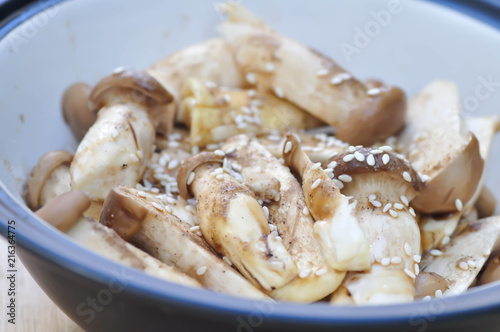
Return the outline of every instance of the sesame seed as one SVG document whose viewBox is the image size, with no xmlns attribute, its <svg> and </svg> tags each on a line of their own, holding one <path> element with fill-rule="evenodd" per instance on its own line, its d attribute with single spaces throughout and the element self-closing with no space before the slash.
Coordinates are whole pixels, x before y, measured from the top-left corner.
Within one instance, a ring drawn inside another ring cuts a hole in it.
<svg viewBox="0 0 500 332">
<path fill-rule="evenodd" d="M 334 171 L 332 168 L 326 168 L 325 167 L 324 172 L 330 176 L 331 175 L 335 172 Z"/>
<path fill-rule="evenodd" d="M 132 161 L 133 162 L 138 162 L 139 160 L 139 159 L 136 154 L 130 154 L 130 158 Z"/>
<path fill-rule="evenodd" d="M 390 208 L 389 213 L 392 217 L 396 218 L 398 217 L 398 213 L 392 209 L 391 210 Z"/>
<path fill-rule="evenodd" d="M 428 295 L 424 297 L 423 296 L 422 301 L 429 301 L 433 298 L 432 297 Z"/>
<path fill-rule="evenodd" d="M 465 271 L 469 269 L 469 267 L 467 263 L 468 262 L 460 262 L 458 266 L 460 269 Z"/>
<path fill-rule="evenodd" d="M 231 165 L 232 169 L 238 172 L 242 170 L 242 166 L 238 164 L 233 162 Z"/>
<path fill-rule="evenodd" d="M 371 150 L 370 153 L 375 154 L 379 154 L 383 152 L 382 150 L 378 149 L 373 149 L 375 150 Z"/>
<path fill-rule="evenodd" d="M 420 263 L 421 261 L 421 256 L 419 255 L 415 255 L 414 254 L 413 259 L 416 263 Z"/>
<path fill-rule="evenodd" d="M 173 212 L 172 208 L 169 206 L 167 205 L 164 207 L 166 212 L 171 213 Z"/>
<path fill-rule="evenodd" d="M 179 162 L 175 159 L 171 160 L 168 164 L 167 168 L 168 170 L 172 170 L 178 167 L 179 166 Z"/>
<path fill-rule="evenodd" d="M 354 155 L 357 161 L 358 160 L 359 162 L 363 162 L 365 160 L 365 156 L 361 153 L 357 151 L 353 153 L 355 154 Z"/>
<path fill-rule="evenodd" d="M 401 195 L 400 198 L 401 202 L 406 206 L 409 206 L 409 202 L 408 198 L 404 195 Z"/>
<path fill-rule="evenodd" d="M 341 73 L 336 75 L 331 79 L 330 83 L 334 85 L 338 85 L 342 83 L 347 80 L 351 79 L 352 77 L 350 74 L 346 73 Z"/>
<path fill-rule="evenodd" d="M 215 150 L 213 153 L 218 156 L 222 157 L 225 156 L 225 152 L 221 150 Z"/>
<path fill-rule="evenodd" d="M 256 75 L 252 72 L 248 72 L 245 77 L 247 82 L 251 84 L 255 84 L 257 81 Z"/>
<path fill-rule="evenodd" d="M 327 69 L 323 69 L 325 68 L 318 70 L 316 74 L 319 77 L 325 76 L 329 74 L 329 70 Z"/>
<path fill-rule="evenodd" d="M 125 70 L 125 68 L 121 66 L 116 68 L 115 68 L 112 73 L 115 74 L 120 74 L 124 72 Z"/>
<path fill-rule="evenodd" d="M 284 153 L 286 154 L 290 152 L 292 148 L 292 142 L 290 141 L 288 141 L 285 146 Z"/>
<path fill-rule="evenodd" d="M 344 155 L 343 160 L 345 162 L 349 162 L 355 158 L 354 154 L 349 154 L 345 156 Z"/>
<path fill-rule="evenodd" d="M 196 272 L 197 274 L 197 275 L 201 276 L 205 274 L 207 270 L 207 267 L 205 266 L 201 266 L 203 267 L 198 268 Z"/>
<path fill-rule="evenodd" d="M 224 94 L 224 95 L 223 97 L 226 102 L 229 103 L 231 102 L 231 96 L 228 94 Z"/>
<path fill-rule="evenodd" d="M 384 207 L 383 209 L 383 213 L 386 213 L 390 209 L 392 208 L 392 204 L 391 203 L 387 203 Z"/>
<path fill-rule="evenodd" d="M 391 258 L 387 257 L 388 258 L 383 258 L 381 261 L 381 265 L 386 266 L 390 265 L 391 261 Z"/>
<path fill-rule="evenodd" d="M 154 194 L 158 194 L 159 193 L 159 189 L 157 188 L 153 188 L 149 191 Z"/>
<path fill-rule="evenodd" d="M 404 245 L 404 250 L 407 255 L 410 256 L 411 256 L 411 247 L 406 241 Z"/>
<path fill-rule="evenodd" d="M 407 172 L 406 171 L 402 173 L 404 180 L 406 180 L 408 182 L 412 182 L 412 180 L 411 175 Z"/>
<path fill-rule="evenodd" d="M 442 298 L 443 294 L 441 290 L 439 289 L 435 291 L 435 297 L 438 298 Z"/>
<path fill-rule="evenodd" d="M 223 173 L 223 171 L 224 173 L 223 168 L 218 168 L 214 170 L 211 174 L 215 176 Z"/>
<path fill-rule="evenodd" d="M 382 91 L 378 88 L 372 88 L 367 91 L 367 95 L 372 96 L 379 95 L 381 92 Z"/>
<path fill-rule="evenodd" d="M 335 161 L 333 161 L 327 165 L 327 167 L 332 169 L 332 170 L 336 168 L 334 167 L 336 167 L 338 163 Z"/>
<path fill-rule="evenodd" d="M 371 154 L 369 154 L 367 158 L 367 164 L 370 166 L 374 166 L 375 164 L 375 159 L 373 155 Z"/>
<path fill-rule="evenodd" d="M 388 164 L 390 160 L 390 156 L 388 154 L 384 154 L 382 158 L 383 163 L 384 165 Z"/>
<path fill-rule="evenodd" d="M 171 142 L 167 142 L 169 143 L 167 144 L 169 148 L 176 148 L 180 146 L 180 143 L 176 141 L 169 141 Z"/>
<path fill-rule="evenodd" d="M 236 147 L 233 146 L 231 147 L 225 151 L 225 154 L 230 154 L 234 152 L 235 152 L 236 148 Z"/>
<path fill-rule="evenodd" d="M 385 152 L 390 152 L 394 149 L 390 146 L 386 145 L 386 146 L 379 147 L 379 149 Z"/>
<path fill-rule="evenodd" d="M 199 147 L 195 145 L 196 146 L 192 146 L 191 150 L 191 154 L 198 154 L 199 152 Z"/>
<path fill-rule="evenodd" d="M 146 193 L 143 191 L 138 191 L 138 196 L 144 198 L 146 198 Z"/>
<path fill-rule="evenodd" d="M 256 93 L 257 92 L 253 89 L 249 89 L 247 93 L 250 98 L 255 97 Z"/>
<path fill-rule="evenodd" d="M 410 278 L 415 279 L 416 277 L 414 273 L 409 270 L 410 269 L 405 268 L 404 271 L 404 273 L 408 275 Z"/>
<path fill-rule="evenodd" d="M 400 203 L 394 203 L 394 205 L 393 205 L 395 209 L 400 210 L 402 210 L 404 207 L 404 205 Z"/>
<path fill-rule="evenodd" d="M 478 265 L 474 262 L 476 261 L 470 260 L 468 260 L 467 263 L 469 267 L 474 268 Z"/>
<path fill-rule="evenodd" d="M 415 263 L 414 266 L 415 275 L 418 275 L 420 271 L 419 265 Z"/>
<path fill-rule="evenodd" d="M 339 175 L 338 178 L 340 180 L 343 182 L 348 183 L 352 181 L 352 177 L 346 174 L 341 174 L 343 175 Z"/>
<path fill-rule="evenodd" d="M 368 198 L 370 201 L 374 200 L 378 197 L 374 194 L 370 194 Z"/>
<path fill-rule="evenodd" d="M 269 217 L 269 211 L 267 207 L 265 206 L 264 205 L 263 210 L 264 214 L 267 220 Z"/>
<path fill-rule="evenodd" d="M 228 257 L 224 256 L 223 257 L 222 259 L 229 265 L 232 266 L 232 262 L 230 261 Z"/>
<path fill-rule="evenodd" d="M 194 172 L 190 172 L 189 177 L 188 175 L 187 185 L 192 185 L 190 184 L 194 181 L 195 175 L 195 173 Z"/>
<path fill-rule="evenodd" d="M 309 269 L 308 269 L 301 271 L 299 274 L 299 278 L 303 279 L 309 276 L 311 272 L 311 270 Z"/>
<path fill-rule="evenodd" d="M 200 230 L 200 226 L 192 226 L 191 228 L 190 226 L 190 231 L 193 232 L 199 231 Z"/>
<path fill-rule="evenodd" d="M 316 188 L 320 185 L 322 181 L 321 179 L 317 179 L 311 186 L 311 189 L 315 189 Z"/>
<path fill-rule="evenodd" d="M 382 203 L 378 201 L 374 200 L 371 200 L 370 203 L 374 206 L 378 208 L 382 206 Z"/>
<path fill-rule="evenodd" d="M 408 211 L 409 211 L 410 214 L 414 217 L 416 217 L 416 214 L 413 208 L 411 206 Z"/>
<path fill-rule="evenodd" d="M 270 233 L 270 234 L 272 237 L 276 237 L 279 236 L 278 232 L 275 230 Z"/>
<path fill-rule="evenodd" d="M 451 240 L 449 236 L 445 236 L 442 240 L 441 243 L 443 246 L 448 244 Z"/>
<path fill-rule="evenodd" d="M 340 181 L 336 179 L 333 179 L 334 184 L 340 189 L 343 189 L 344 187 L 344 186 L 343 182 Z"/>
<path fill-rule="evenodd" d="M 353 152 L 357 151 L 356 150 L 356 147 L 351 145 L 351 146 L 348 147 L 347 151 L 352 153 Z"/>
<path fill-rule="evenodd" d="M 162 206 L 155 202 L 152 203 L 152 204 L 154 208 L 162 212 L 164 212 L 164 208 Z"/>
<path fill-rule="evenodd" d="M 309 215 L 309 211 L 307 207 L 304 207 L 302 213 L 303 211 L 303 213 L 305 216 Z"/>
<path fill-rule="evenodd" d="M 265 66 L 265 70 L 268 72 L 273 72 L 275 69 L 275 65 L 272 63 L 267 63 Z"/>
<path fill-rule="evenodd" d="M 311 168 L 311 170 L 315 170 L 320 168 L 321 167 L 321 163 L 317 162 L 319 163 L 314 164 Z"/>
<path fill-rule="evenodd" d="M 277 97 L 282 98 L 286 97 L 285 96 L 284 92 L 281 87 L 276 87 L 275 86 L 274 91 Z"/>
<path fill-rule="evenodd" d="M 224 177 L 223 174 L 218 174 L 217 176 L 216 174 L 216 179 L 220 181 L 223 180 Z"/>
<path fill-rule="evenodd" d="M 462 201 L 461 200 L 457 198 L 455 201 L 455 205 L 458 211 L 462 211 L 463 207 Z"/>
<path fill-rule="evenodd" d="M 328 272 L 328 269 L 326 268 L 322 268 L 318 270 L 315 273 L 316 276 L 320 276 Z"/>
<path fill-rule="evenodd" d="M 435 249 L 431 249 L 429 253 L 434 256 L 439 256 L 443 255 L 443 252 L 441 250 Z"/>
<path fill-rule="evenodd" d="M 118 137 L 119 133 L 117 129 L 115 128 L 113 128 L 112 135 L 113 139 L 114 138 Z"/>
<path fill-rule="evenodd" d="M 394 257 L 392 257 L 391 260 L 391 264 L 399 264 L 403 261 L 402 260 L 400 257 L 396 256 Z"/>
</svg>

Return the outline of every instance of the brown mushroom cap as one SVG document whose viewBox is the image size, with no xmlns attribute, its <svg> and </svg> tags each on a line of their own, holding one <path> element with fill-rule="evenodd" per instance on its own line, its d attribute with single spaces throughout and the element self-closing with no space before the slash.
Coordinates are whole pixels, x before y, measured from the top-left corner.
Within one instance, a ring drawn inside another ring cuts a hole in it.
<svg viewBox="0 0 500 332">
<path fill-rule="evenodd" d="M 71 191 L 60 195 L 53 199 L 35 213 L 40 217 L 55 227 L 64 232 L 68 230 L 82 217 L 84 212 L 91 204 L 91 199 L 84 191 Z"/>
<path fill-rule="evenodd" d="M 403 128 L 405 121 L 407 102 L 405 93 L 400 89 L 396 87 L 379 87 L 380 93 L 372 96 L 368 96 L 364 102 L 357 108 L 352 110 L 347 120 L 338 126 L 336 136 L 343 141 L 348 142 L 354 145 L 370 145 L 378 141 L 382 141 L 388 137 L 394 135 Z"/>
<path fill-rule="evenodd" d="M 485 284 L 493 282 L 498 281 L 500 280 L 500 256 L 496 256 L 496 257 L 490 259 L 486 265 L 479 279 L 479 284 Z"/>
<path fill-rule="evenodd" d="M 456 199 L 460 199 L 465 205 L 474 194 L 481 177 L 484 167 L 484 161 L 480 154 L 479 143 L 475 135 L 469 134 L 469 142 L 459 154 L 448 165 L 441 165 L 442 170 L 425 183 L 427 184 L 412 201 L 411 204 L 417 211 L 425 213 L 444 213 L 456 211 Z"/>
<path fill-rule="evenodd" d="M 185 199 L 189 199 L 192 195 L 189 190 L 187 183 L 188 178 L 191 172 L 201 165 L 208 163 L 217 163 L 222 164 L 224 158 L 215 154 L 211 152 L 202 152 L 198 154 L 193 156 L 192 156 L 185 160 L 180 169 L 177 178 L 178 185 L 179 191 L 180 196 Z"/>
<path fill-rule="evenodd" d="M 436 291 L 440 289 L 443 293 L 448 287 L 446 279 L 436 273 L 432 272 L 420 272 L 417 276 L 415 280 L 415 288 L 416 292 L 415 297 L 419 298 L 427 296 L 434 296 Z"/>
<path fill-rule="evenodd" d="M 115 230 L 123 239 L 128 240 L 139 230 L 148 213 L 148 209 L 132 198 L 120 191 L 120 186 L 112 189 L 105 200 L 103 209 L 100 218 L 100 223 Z"/>
<path fill-rule="evenodd" d="M 62 100 L 62 108 L 64 120 L 70 127 L 76 139 L 80 141 L 88 130 L 96 120 L 97 116 L 96 112 L 89 108 L 89 96 L 91 92 L 91 87 L 84 83 L 75 83 L 65 90 Z"/>
<path fill-rule="evenodd" d="M 333 156 L 326 164 L 328 165 L 331 161 L 336 161 L 337 165 L 334 170 L 335 174 L 346 174 L 351 175 L 367 173 L 385 173 L 390 174 L 392 178 L 398 179 L 402 181 L 406 181 L 403 177 L 403 172 L 408 172 L 411 177 L 411 182 L 406 182 L 410 185 L 417 191 L 418 191 L 425 187 L 420 178 L 417 172 L 413 169 L 408 161 L 401 159 L 393 153 L 389 152 L 384 152 L 375 154 L 371 154 L 371 151 L 378 149 L 372 148 L 360 148 L 355 151 L 361 153 L 364 157 L 364 161 L 360 162 L 355 158 L 349 161 L 344 161 L 344 157 L 353 153 L 349 152 Z M 374 156 L 375 164 L 372 166 L 368 165 L 367 159 L 370 154 Z M 383 163 L 383 154 L 388 154 L 390 158 L 389 162 L 386 164 Z"/>
<path fill-rule="evenodd" d="M 55 169 L 62 165 L 67 165 L 68 167 L 73 159 L 73 155 L 71 153 L 64 151 L 51 151 L 41 156 L 37 164 L 33 169 L 27 182 L 26 195 L 26 200 L 29 207 L 33 210 L 37 210 L 40 206 L 40 196 L 43 188 L 47 180 Z"/>
<path fill-rule="evenodd" d="M 110 102 L 109 96 L 117 97 L 147 106 L 150 117 L 158 132 L 166 134 L 172 129 L 174 117 L 173 110 L 167 107 L 173 99 L 172 95 L 153 77 L 147 73 L 141 72 L 124 71 L 119 73 L 115 73 L 103 79 L 94 87 L 89 96 L 90 108 L 96 112 Z"/>
</svg>

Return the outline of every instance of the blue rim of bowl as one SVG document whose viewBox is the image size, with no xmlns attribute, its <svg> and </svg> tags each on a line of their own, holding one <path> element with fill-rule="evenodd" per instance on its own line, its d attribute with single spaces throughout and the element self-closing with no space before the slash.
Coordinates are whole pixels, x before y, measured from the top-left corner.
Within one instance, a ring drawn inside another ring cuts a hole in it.
<svg viewBox="0 0 500 332">
<path fill-rule="evenodd" d="M 218 318 L 231 317 L 237 322 L 236 317 L 247 318 L 254 314 L 266 318 L 266 323 L 293 324 L 299 323 L 320 326 L 334 325 L 349 326 L 377 326 L 386 323 L 418 326 L 419 320 L 424 319 L 426 323 L 438 320 L 447 320 L 459 316 L 466 318 L 482 313 L 500 310 L 500 285 L 488 285 L 473 289 L 459 296 L 427 301 L 418 301 L 401 305 L 361 306 L 354 308 L 346 306 L 334 307 L 319 303 L 305 305 L 289 303 L 273 303 L 267 313 L 261 302 L 182 286 L 161 280 L 111 261 L 75 244 L 69 237 L 65 236 L 43 221 L 25 207 L 24 203 L 10 195 L 4 185 L 0 182 L 0 233 L 5 237 L 7 232 L 7 219 L 21 221 L 22 227 L 17 226 L 16 241 L 23 249 L 42 257 L 83 277 L 102 283 L 107 283 L 115 276 L 110 276 L 110 271 L 126 271 L 129 276 L 135 280 L 125 287 L 127 292 L 164 305 L 174 304 L 180 308 L 197 311 L 204 311 L 204 315 L 217 314 Z M 0 27 L 0 40 L 17 26 L 44 10 L 69 0 L 52 0 L 37 2 L 29 6 Z M 64 247 L 64 253 L 59 249 Z"/>
</svg>

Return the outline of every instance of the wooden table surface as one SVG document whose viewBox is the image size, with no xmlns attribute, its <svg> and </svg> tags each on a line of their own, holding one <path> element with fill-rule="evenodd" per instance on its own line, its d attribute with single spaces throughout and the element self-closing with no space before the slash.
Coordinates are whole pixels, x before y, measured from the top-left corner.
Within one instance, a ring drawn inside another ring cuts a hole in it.
<svg viewBox="0 0 500 332">
<path fill-rule="evenodd" d="M 84 331 L 74 323 L 54 304 L 51 301 L 40 288 L 24 267 L 18 258 L 16 260 L 16 266 L 17 270 L 16 279 L 16 325 L 8 324 L 7 307 L 9 299 L 7 292 L 8 286 L 10 282 L 6 279 L 7 269 L 7 241 L 0 235 L 0 331 L 5 332 L 77 332 Z"/>
</svg>

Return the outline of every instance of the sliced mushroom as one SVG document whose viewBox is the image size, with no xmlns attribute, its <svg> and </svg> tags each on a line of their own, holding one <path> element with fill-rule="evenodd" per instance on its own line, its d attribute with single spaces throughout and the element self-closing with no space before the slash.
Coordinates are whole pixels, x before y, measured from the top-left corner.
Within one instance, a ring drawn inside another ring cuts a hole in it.
<svg viewBox="0 0 500 332">
<path fill-rule="evenodd" d="M 128 243 L 121 238 L 112 230 L 102 225 L 92 218 L 84 218 L 82 215 L 83 211 L 90 205 L 90 199 L 83 191 L 70 191 L 59 196 L 50 201 L 42 208 L 36 212 L 38 216 L 69 235 L 74 240 L 81 245 L 109 259 L 120 263 L 126 266 L 138 269 L 156 277 L 186 286 L 201 288 L 200 283 L 184 274 L 180 272 L 176 269 L 163 263 Z"/>
<path fill-rule="evenodd" d="M 435 296 L 439 290 L 442 294 L 447 290 L 448 286 L 447 281 L 443 277 L 436 273 L 432 272 L 422 272 L 417 275 L 415 282 L 416 293 L 415 296 L 417 298 L 421 298 L 427 296 Z"/>
<path fill-rule="evenodd" d="M 172 116 L 166 113 L 168 104 L 172 99 L 169 93 L 151 77 L 143 73 L 121 72 L 104 79 L 95 86 L 90 96 L 91 109 L 100 110 L 97 120 L 89 130 L 80 144 L 70 168 L 72 189 L 87 191 L 95 201 L 103 201 L 113 186 L 120 184 L 134 186 L 142 176 L 147 162 L 151 156 L 155 134 L 155 126 L 160 130 L 167 130 L 165 122 L 169 122 L 168 118 Z M 171 118 L 170 125 L 174 122 Z"/>
<path fill-rule="evenodd" d="M 271 92 L 297 105 L 328 124 L 336 127 L 338 138 L 349 143 L 368 145 L 397 133 L 404 125 L 406 106 L 406 97 L 403 91 L 396 87 L 386 86 L 370 89 L 326 56 L 298 42 L 282 36 L 263 24 L 240 5 L 234 5 L 227 12 L 229 19 L 220 26 L 219 31 L 231 47 L 237 64 L 243 72 L 249 85 Z"/>
<path fill-rule="evenodd" d="M 441 215 L 422 215 L 419 222 L 421 237 L 422 251 L 425 252 L 435 248 L 438 248 L 449 243 L 450 239 L 456 228 L 462 216 L 462 212 L 457 211 L 453 213 Z"/>
<path fill-rule="evenodd" d="M 500 217 L 497 216 L 478 220 L 468 220 L 461 224 L 452 238 L 450 243 L 437 252 L 431 252 L 426 259 L 422 261 L 422 271 L 436 273 L 443 277 L 448 283 L 448 289 L 443 295 L 456 295 L 465 292 L 475 279 L 479 272 L 492 252 L 496 252 L 500 247 Z"/>
<path fill-rule="evenodd" d="M 87 83 L 75 83 L 65 90 L 62 100 L 62 108 L 64 120 L 70 127 L 75 138 L 79 141 L 84 137 L 89 128 L 93 125 L 97 118 L 97 113 L 89 107 L 89 97 L 92 89 Z"/>
<path fill-rule="evenodd" d="M 489 259 L 480 275 L 478 282 L 481 285 L 498 281 L 500 280 L 500 256 L 496 256 Z"/>
<path fill-rule="evenodd" d="M 223 88 L 214 87 L 209 88 L 199 80 L 195 79 L 186 80 L 182 101 L 180 105 L 177 118 L 190 128 L 191 144 L 202 147 L 212 143 L 218 143 L 238 134 L 245 133 L 261 134 L 273 131 L 307 129 L 320 126 L 322 122 L 296 106 L 269 93 L 261 91 Z"/>
<path fill-rule="evenodd" d="M 370 268 L 370 256 L 369 245 L 354 213 L 355 205 L 349 202 L 349 198 L 341 194 L 339 188 L 318 164 L 314 164 L 302 150 L 300 144 L 294 135 L 288 134 L 285 141 L 283 154 L 285 161 L 285 165 L 289 166 L 302 180 L 302 187 L 306 200 L 307 208 L 315 219 L 314 230 L 314 235 L 321 247 L 323 255 L 332 268 L 342 271 L 355 271 L 366 270 Z"/>
<path fill-rule="evenodd" d="M 206 243 L 203 238 L 190 229 L 187 225 L 170 212 L 170 206 L 163 203 L 151 194 L 141 192 L 135 189 L 123 186 L 116 186 L 110 193 L 102 213 L 100 222 L 114 229 L 120 230 L 120 233 L 128 237 L 135 228 L 137 232 L 132 236 L 131 241 L 143 250 L 167 264 L 174 266 L 191 277 L 197 280 L 211 290 L 255 299 L 268 299 L 268 297 L 250 283 L 222 259 L 218 257 Z M 138 229 L 136 226 L 140 221 L 142 213 L 127 215 L 139 217 L 134 221 L 121 218 L 115 218 L 111 215 L 118 211 L 140 211 L 145 208 L 148 212 Z M 124 198 L 121 202 L 118 198 Z"/>
<path fill-rule="evenodd" d="M 353 148 L 348 152 L 335 157 L 330 160 L 329 167 L 334 169 L 336 183 L 342 187 L 341 192 L 345 195 L 353 196 L 357 203 L 355 212 L 361 227 L 370 245 L 371 263 L 371 271 L 360 273 L 350 273 L 342 284 L 347 288 L 355 303 L 388 303 L 412 301 L 415 293 L 414 280 L 418 272 L 418 259 L 421 251 L 420 244 L 420 232 L 418 227 L 415 213 L 408 203 L 414 197 L 421 186 L 417 173 L 413 169 L 401 156 L 388 152 L 388 146 L 379 149 L 363 148 Z"/>
<path fill-rule="evenodd" d="M 322 254 L 321 249 L 313 234 L 313 226 L 314 222 L 306 206 L 304 195 L 298 182 L 285 166 L 281 163 L 255 139 L 251 139 L 243 134 L 229 139 L 221 148 L 226 151 L 227 167 L 237 169 L 245 183 L 263 203 L 269 214 L 270 227 L 283 238 L 283 244 L 299 269 L 299 276 L 282 287 L 273 291 L 269 294 L 279 300 L 302 302 L 311 302 L 319 300 L 332 293 L 343 280 L 345 273 L 330 268 Z"/>
<path fill-rule="evenodd" d="M 496 209 L 497 201 L 494 195 L 489 188 L 484 186 L 481 191 L 479 196 L 475 204 L 475 207 L 477 210 L 479 218 L 484 218 L 489 217 L 494 215 Z"/>
<path fill-rule="evenodd" d="M 426 185 L 410 204 L 417 210 L 424 213 L 445 213 L 457 211 L 457 206 L 463 206 L 471 199 L 479 183 L 483 169 L 484 162 L 480 152 L 480 147 L 476 136 L 468 132 L 466 126 L 461 118 L 460 101 L 457 87 L 451 82 L 437 80 L 426 86 L 417 96 L 413 98 L 409 106 L 407 125 L 399 138 L 402 145 L 406 147 L 405 152 L 412 163 L 426 181 Z"/>
<path fill-rule="evenodd" d="M 190 46 L 175 53 L 160 61 L 146 71 L 165 87 L 173 96 L 176 102 L 179 103 L 181 99 L 181 94 L 184 83 L 189 77 L 195 77 L 203 81 L 222 86 L 233 87 L 241 87 L 243 82 L 241 74 L 235 63 L 228 46 L 225 41 L 219 38 L 213 38 L 197 44 Z"/>
<path fill-rule="evenodd" d="M 271 234 L 265 213 L 252 192 L 230 175 L 223 171 L 221 157 L 214 153 L 204 152 L 187 159 L 182 166 L 178 176 L 179 190 L 182 197 L 186 199 L 191 196 L 187 193 L 191 191 L 197 201 L 197 207 L 201 230 L 205 239 L 218 254 L 228 257 L 245 277 L 257 286 L 269 291 L 283 286 L 298 275 L 297 267 L 292 258 L 283 245 L 281 238 Z"/>
<path fill-rule="evenodd" d="M 36 210 L 57 196 L 71 190 L 70 185 L 69 167 L 74 156 L 65 151 L 52 151 L 43 155 L 33 169 L 28 179 L 26 189 L 26 200 L 28 205 L 32 210 Z"/>
</svg>

